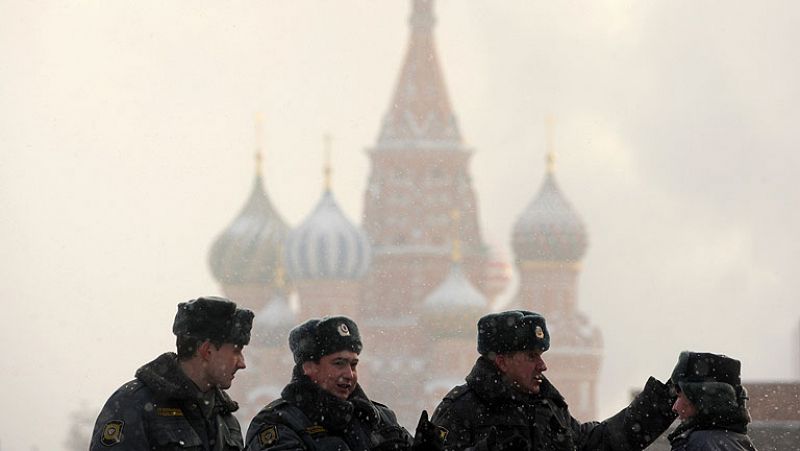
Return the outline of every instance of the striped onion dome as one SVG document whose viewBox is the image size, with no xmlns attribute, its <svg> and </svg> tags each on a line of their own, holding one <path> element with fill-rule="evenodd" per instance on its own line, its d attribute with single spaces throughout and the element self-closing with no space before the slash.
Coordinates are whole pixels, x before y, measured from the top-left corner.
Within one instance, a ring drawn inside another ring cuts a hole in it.
<svg viewBox="0 0 800 451">
<path fill-rule="evenodd" d="M 584 255 L 588 244 L 588 239 L 584 224 L 581 219 L 561 192 L 556 182 L 553 172 L 549 170 L 542 186 L 537 195 L 520 215 L 514 227 L 512 235 L 512 246 L 518 261 L 541 261 L 574 262 L 580 261 Z"/>
<path fill-rule="evenodd" d="M 289 229 L 287 225 L 275 209 L 263 188 L 262 177 L 258 173 L 255 178 L 249 199 L 240 213 L 215 241 L 210 252 L 209 261 L 213 276 L 222 284 L 270 283 L 274 279 L 276 270 L 280 261 L 280 250 Z"/>
<path fill-rule="evenodd" d="M 359 228 L 349 221 L 336 202 L 330 190 L 326 189 L 321 199 L 311 214 L 296 228 L 289 233 L 287 240 L 285 259 L 288 274 L 294 280 L 335 279 L 359 279 L 366 273 L 371 259 L 371 246 L 365 233 Z"/>
<path fill-rule="evenodd" d="M 254 344 L 266 347 L 273 347 L 285 344 L 288 339 L 289 332 L 297 323 L 294 313 L 289 304 L 289 300 L 284 290 L 275 290 L 274 294 L 262 309 L 256 313 L 253 326 L 253 340 Z"/>
</svg>

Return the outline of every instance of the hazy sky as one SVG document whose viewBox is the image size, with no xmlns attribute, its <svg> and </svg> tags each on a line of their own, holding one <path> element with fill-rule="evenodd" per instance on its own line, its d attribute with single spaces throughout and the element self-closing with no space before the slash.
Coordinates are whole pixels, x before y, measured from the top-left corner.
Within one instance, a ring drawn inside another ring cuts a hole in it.
<svg viewBox="0 0 800 451">
<path fill-rule="evenodd" d="M 249 193 L 253 176 L 254 114 L 264 114 L 265 186 L 281 214 L 296 226 L 322 194 L 322 134 L 333 134 L 334 193 L 351 218 L 360 218 L 368 165 L 365 149 L 374 143 L 405 52 L 409 2 L 402 0 L 138 1 L 0 1 L 0 230 L 3 258 L 0 288 L 4 296 L 0 335 L 5 350 L 0 369 L 6 407 L 0 415 L 0 446 L 3 450 L 58 449 L 63 442 L 69 413 L 83 405 L 96 409 L 137 367 L 175 345 L 170 328 L 177 302 L 220 291 L 208 270 L 207 255 L 211 242 L 235 216 Z M 440 0 L 436 6 L 439 56 L 463 135 L 475 152 L 471 166 L 485 240 L 507 257 L 512 223 L 539 188 L 544 171 L 544 116 L 556 117 L 557 177 L 563 190 L 587 225 L 591 239 L 580 283 L 579 305 L 604 334 L 605 356 L 600 383 L 601 415 L 611 415 L 650 374 L 666 380 L 681 349 L 723 352 L 743 360 L 744 380 L 800 379 L 800 270 L 797 124 L 800 119 L 799 3 L 795 2 Z"/>
</svg>

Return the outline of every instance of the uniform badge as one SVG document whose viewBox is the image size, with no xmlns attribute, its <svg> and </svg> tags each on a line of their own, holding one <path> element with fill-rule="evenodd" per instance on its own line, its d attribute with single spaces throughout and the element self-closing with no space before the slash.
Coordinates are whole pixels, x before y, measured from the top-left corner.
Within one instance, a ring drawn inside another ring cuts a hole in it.
<svg viewBox="0 0 800 451">
<path fill-rule="evenodd" d="M 337 330 L 340 336 L 350 336 L 351 334 L 348 327 L 345 323 L 342 323 L 339 325 Z"/>
<path fill-rule="evenodd" d="M 101 444 L 108 447 L 115 445 L 122 442 L 123 438 L 122 429 L 123 431 L 124 422 L 119 420 L 110 421 L 104 425 L 102 432 Z"/>
<path fill-rule="evenodd" d="M 262 448 L 268 447 L 273 445 L 277 441 L 279 437 L 277 427 L 274 425 L 265 428 L 259 433 L 258 437 Z"/>
<path fill-rule="evenodd" d="M 439 426 L 436 426 L 437 433 L 439 438 L 442 442 L 444 442 L 448 434 L 448 430 L 443 427 Z"/>
<path fill-rule="evenodd" d="M 544 337 L 544 333 L 542 327 L 537 325 L 535 328 L 535 336 L 539 339 L 543 339 Z"/>
</svg>

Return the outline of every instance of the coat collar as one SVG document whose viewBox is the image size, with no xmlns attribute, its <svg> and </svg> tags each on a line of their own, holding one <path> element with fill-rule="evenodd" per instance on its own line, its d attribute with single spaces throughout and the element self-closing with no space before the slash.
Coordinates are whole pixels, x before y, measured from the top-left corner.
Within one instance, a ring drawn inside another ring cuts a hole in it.
<svg viewBox="0 0 800 451">
<path fill-rule="evenodd" d="M 483 400 L 489 404 L 502 404 L 511 402 L 522 404 L 531 404 L 538 400 L 546 399 L 566 408 L 567 405 L 563 397 L 547 378 L 543 378 L 539 394 L 533 395 L 520 392 L 512 387 L 504 378 L 501 372 L 489 358 L 481 355 L 477 360 L 471 371 L 466 378 L 467 385 Z"/>
<path fill-rule="evenodd" d="M 202 405 L 203 394 L 181 369 L 175 353 L 169 352 L 161 355 L 154 360 L 144 365 L 137 370 L 136 377 L 154 392 L 157 397 L 175 399 L 187 402 L 198 402 Z M 215 405 L 224 412 L 230 413 L 238 410 L 238 404 L 229 397 L 222 389 L 215 387 Z"/>
<path fill-rule="evenodd" d="M 297 365 L 294 370 L 292 380 L 283 390 L 281 394 L 283 399 L 295 405 L 313 422 L 319 424 L 327 429 L 335 431 L 342 431 L 355 418 L 368 425 L 375 426 L 379 423 L 380 418 L 379 411 L 369 399 L 358 383 L 354 391 L 347 400 L 342 400 L 322 389 L 307 376 L 303 374 L 301 366 Z"/>
</svg>

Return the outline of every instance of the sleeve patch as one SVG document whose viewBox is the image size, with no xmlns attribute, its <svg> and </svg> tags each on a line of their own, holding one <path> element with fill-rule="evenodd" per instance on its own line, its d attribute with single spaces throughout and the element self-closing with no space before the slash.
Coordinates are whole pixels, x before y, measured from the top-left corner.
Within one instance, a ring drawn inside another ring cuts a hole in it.
<svg viewBox="0 0 800 451">
<path fill-rule="evenodd" d="M 443 442 L 445 441 L 447 436 L 449 432 L 446 428 L 439 426 L 435 426 L 436 428 L 437 434 L 440 440 Z"/>
<path fill-rule="evenodd" d="M 124 422 L 119 420 L 114 420 L 106 423 L 104 426 L 102 431 L 101 444 L 105 446 L 110 447 L 122 442 L 123 438 L 123 434 L 122 433 L 124 425 Z"/>
<path fill-rule="evenodd" d="M 265 428 L 259 432 L 258 437 L 260 443 L 262 448 L 268 447 L 273 445 L 277 441 L 279 437 L 277 427 L 274 425 Z"/>
</svg>

